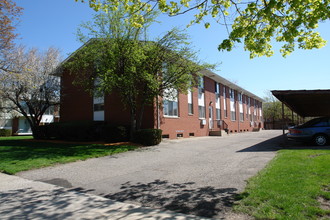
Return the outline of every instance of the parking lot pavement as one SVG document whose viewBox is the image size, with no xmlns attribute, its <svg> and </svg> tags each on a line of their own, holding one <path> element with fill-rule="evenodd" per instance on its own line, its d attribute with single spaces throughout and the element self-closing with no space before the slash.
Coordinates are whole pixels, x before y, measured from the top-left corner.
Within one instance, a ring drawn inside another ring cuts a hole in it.
<svg viewBox="0 0 330 220">
<path fill-rule="evenodd" d="M 235 195 L 243 191 L 247 179 L 253 176 L 267 164 L 275 155 L 277 150 L 281 148 L 282 136 L 282 131 L 266 131 L 242 133 L 221 137 L 203 137 L 164 141 L 158 146 L 142 148 L 138 150 L 121 154 L 99 158 L 19 173 L 18 175 L 28 179 L 41 181 L 73 189 L 78 191 L 91 193 L 118 201 L 131 203 L 149 207 L 206 217 L 219 218 L 227 218 L 232 215 L 231 208 Z"/>
</svg>

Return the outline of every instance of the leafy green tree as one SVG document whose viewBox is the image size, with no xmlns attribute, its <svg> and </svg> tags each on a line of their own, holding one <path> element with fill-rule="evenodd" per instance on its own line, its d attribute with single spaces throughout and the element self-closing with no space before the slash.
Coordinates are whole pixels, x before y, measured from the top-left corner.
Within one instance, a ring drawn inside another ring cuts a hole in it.
<svg viewBox="0 0 330 220">
<path fill-rule="evenodd" d="M 71 57 L 71 59 L 65 64 L 65 68 L 75 75 L 75 83 L 84 87 L 92 94 L 100 95 L 109 94 L 116 92 L 121 98 L 123 104 L 130 111 L 131 138 L 135 130 L 140 128 L 144 112 L 145 105 L 152 105 L 159 97 L 163 97 L 166 92 L 172 90 L 186 92 L 191 85 L 190 82 L 194 82 L 194 74 L 208 66 L 206 65 L 199 65 L 195 55 L 191 50 L 187 41 L 187 35 L 175 29 L 170 31 L 162 37 L 154 41 L 149 41 L 147 33 L 148 27 L 154 20 L 156 15 L 152 13 L 146 14 L 143 19 L 143 25 L 140 27 L 133 27 L 130 23 L 130 19 L 135 15 L 129 13 L 123 8 L 118 8 L 118 10 L 107 13 L 100 13 L 95 15 L 92 22 L 83 23 L 78 32 L 78 38 L 86 45 Z M 173 94 L 165 94 L 166 95 L 176 95 L 175 91 Z"/>
<path fill-rule="evenodd" d="M 282 113 L 282 103 L 273 96 L 269 90 L 266 97 L 264 97 L 265 102 L 263 104 L 263 116 L 265 121 L 268 122 L 273 123 L 273 127 L 275 122 L 278 122 L 283 120 Z M 287 121 L 291 121 L 292 117 L 292 111 L 286 106 L 284 106 L 284 120 Z M 296 116 L 295 112 L 294 115 Z"/>
<path fill-rule="evenodd" d="M 244 42 L 244 49 L 250 51 L 250 57 L 253 58 L 257 56 L 269 56 L 273 55 L 272 45 L 273 41 L 282 43 L 281 54 L 285 56 L 293 52 L 296 47 L 303 49 L 321 48 L 325 45 L 325 41 L 316 30 L 320 22 L 328 20 L 330 17 L 329 0 L 302 0 L 298 1 L 288 0 L 264 0 L 260 1 L 256 0 L 194 0 L 169 1 L 163 0 L 154 1 L 132 0 L 112 0 L 108 1 L 98 0 L 88 0 L 90 7 L 97 11 L 101 10 L 107 13 L 110 11 L 116 11 L 122 4 L 125 10 L 135 14 L 128 19 L 133 27 L 140 27 L 144 25 L 144 14 L 157 8 L 162 12 L 170 16 L 174 16 L 194 11 L 194 15 L 189 25 L 196 23 L 203 23 L 207 29 L 210 25 L 209 19 L 214 19 L 219 23 L 225 25 L 229 33 L 229 37 L 221 42 L 218 49 L 230 51 L 238 43 Z M 83 2 L 86 0 L 74 0 Z"/>
</svg>

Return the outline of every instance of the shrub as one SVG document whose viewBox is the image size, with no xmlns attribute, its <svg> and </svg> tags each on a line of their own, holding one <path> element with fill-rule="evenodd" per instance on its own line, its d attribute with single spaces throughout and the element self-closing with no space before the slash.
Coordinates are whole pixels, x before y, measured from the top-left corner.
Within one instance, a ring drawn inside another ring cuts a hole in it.
<svg viewBox="0 0 330 220">
<path fill-rule="evenodd" d="M 83 141 L 92 141 L 99 140 L 100 138 L 102 123 L 95 122 L 91 121 L 77 121 L 73 122 L 62 122 L 52 123 L 48 125 L 38 126 L 37 130 L 39 139 L 58 139 L 62 140 Z"/>
<path fill-rule="evenodd" d="M 128 134 L 129 134 L 128 130 L 129 129 L 124 126 L 115 125 L 111 124 L 107 124 L 109 125 L 104 125 L 102 129 L 102 139 L 106 141 L 107 142 L 113 143 L 117 142 L 128 141 L 129 139 Z"/>
<path fill-rule="evenodd" d="M 99 140 L 100 134 L 100 124 L 92 121 L 78 121 L 74 122 L 68 122 L 56 124 L 54 128 L 50 129 L 50 134 L 55 133 L 58 138 L 61 139 L 65 140 L 84 141 L 90 141 Z"/>
<path fill-rule="evenodd" d="M 134 136 L 135 136 L 135 142 L 142 144 L 146 146 L 150 146 L 159 144 L 161 142 L 162 130 L 158 129 L 144 129 L 137 131 Z"/>
<path fill-rule="evenodd" d="M 37 126 L 33 131 L 33 135 L 34 139 L 48 139 L 48 125 L 43 125 L 41 126 Z"/>
<path fill-rule="evenodd" d="M 129 141 L 128 133 L 129 135 L 128 129 L 124 126 L 110 124 L 104 125 L 104 122 L 84 121 L 75 121 L 73 122 L 61 122 L 53 123 L 46 125 L 36 127 L 37 135 L 35 135 L 35 139 L 54 139 L 74 141 L 91 141 L 102 140 L 113 143 L 116 142 Z"/>
<path fill-rule="evenodd" d="M 12 130 L 10 129 L 0 129 L 0 136 L 2 136 L 7 137 L 12 135 Z"/>
</svg>

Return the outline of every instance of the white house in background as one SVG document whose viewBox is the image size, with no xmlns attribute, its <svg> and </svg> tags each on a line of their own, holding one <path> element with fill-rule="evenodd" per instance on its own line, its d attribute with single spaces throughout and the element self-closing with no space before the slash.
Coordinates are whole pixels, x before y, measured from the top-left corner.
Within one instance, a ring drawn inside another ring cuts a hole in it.
<svg viewBox="0 0 330 220">
<path fill-rule="evenodd" d="M 32 131 L 30 126 L 26 118 L 21 114 L 15 111 L 8 113 L 4 112 L 0 112 L 0 129 L 11 129 L 13 135 L 32 135 Z M 58 122 L 59 120 L 59 113 L 54 108 L 54 106 L 51 106 L 45 113 L 42 117 L 40 124 L 48 124 L 54 122 Z"/>
</svg>

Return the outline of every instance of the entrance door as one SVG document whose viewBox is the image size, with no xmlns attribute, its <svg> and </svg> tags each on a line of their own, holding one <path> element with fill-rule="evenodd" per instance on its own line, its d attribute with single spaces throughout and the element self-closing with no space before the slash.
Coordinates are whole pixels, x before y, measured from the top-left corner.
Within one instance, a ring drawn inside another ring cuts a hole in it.
<svg viewBox="0 0 330 220">
<path fill-rule="evenodd" d="M 213 129 L 213 107 L 211 106 L 209 106 L 209 129 Z"/>
</svg>

